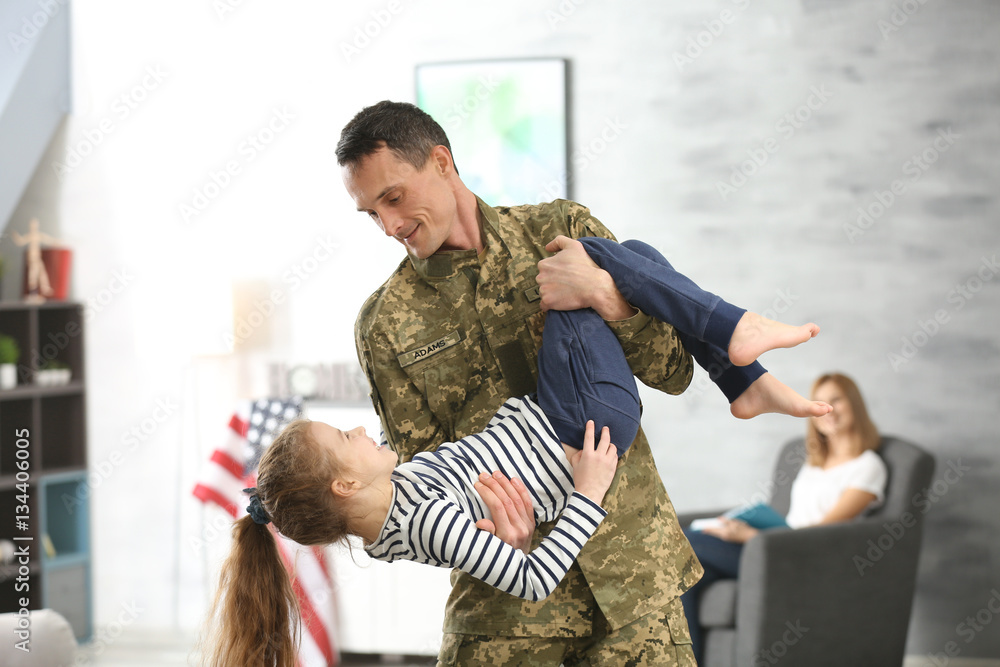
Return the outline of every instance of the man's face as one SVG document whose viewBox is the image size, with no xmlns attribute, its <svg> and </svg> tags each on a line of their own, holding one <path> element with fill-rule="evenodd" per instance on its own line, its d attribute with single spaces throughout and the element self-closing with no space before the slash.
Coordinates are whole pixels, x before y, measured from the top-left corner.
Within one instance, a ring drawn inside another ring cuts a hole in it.
<svg viewBox="0 0 1000 667">
<path fill-rule="evenodd" d="M 451 164 L 446 160 L 442 163 L 437 152 L 433 152 L 422 168 L 418 170 L 384 147 L 364 158 L 354 170 L 344 166 L 342 173 L 345 186 L 360 211 L 367 213 L 387 236 L 393 237 L 405 246 L 409 254 L 422 259 L 430 256 L 440 249 L 450 249 L 448 241 L 456 224 L 457 204 L 446 173 Z"/>
</svg>

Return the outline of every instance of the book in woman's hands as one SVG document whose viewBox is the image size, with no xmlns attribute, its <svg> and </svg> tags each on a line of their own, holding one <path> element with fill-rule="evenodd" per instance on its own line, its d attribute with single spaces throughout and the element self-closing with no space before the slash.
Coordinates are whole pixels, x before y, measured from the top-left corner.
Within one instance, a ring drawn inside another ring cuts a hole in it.
<svg viewBox="0 0 1000 667">
<path fill-rule="evenodd" d="M 767 504 L 759 503 L 753 505 L 737 507 L 722 515 L 723 517 L 740 520 L 759 530 L 764 530 L 777 527 L 789 528 L 783 516 Z M 693 521 L 690 526 L 692 530 L 700 530 L 720 523 L 718 518 L 707 518 Z"/>
</svg>

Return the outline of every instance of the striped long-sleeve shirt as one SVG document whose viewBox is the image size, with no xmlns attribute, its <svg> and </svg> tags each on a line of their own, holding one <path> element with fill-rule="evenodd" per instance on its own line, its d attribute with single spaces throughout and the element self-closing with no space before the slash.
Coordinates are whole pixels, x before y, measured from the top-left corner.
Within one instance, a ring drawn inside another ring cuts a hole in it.
<svg viewBox="0 0 1000 667">
<path fill-rule="evenodd" d="M 444 567 L 456 567 L 509 594 L 532 601 L 544 598 L 554 589 L 607 513 L 597 504 L 575 491 L 570 466 L 564 451 L 547 418 L 536 403 L 527 397 L 507 400 L 483 432 L 414 456 L 411 461 L 397 466 L 392 477 L 393 495 L 391 507 L 376 542 L 365 548 L 372 557 L 385 561 L 408 560 Z M 536 523 L 558 520 L 552 532 L 528 555 L 486 532 L 475 528 L 475 522 L 491 515 L 474 488 L 480 473 L 498 471 L 510 478 L 519 478 L 532 495 Z"/>
</svg>

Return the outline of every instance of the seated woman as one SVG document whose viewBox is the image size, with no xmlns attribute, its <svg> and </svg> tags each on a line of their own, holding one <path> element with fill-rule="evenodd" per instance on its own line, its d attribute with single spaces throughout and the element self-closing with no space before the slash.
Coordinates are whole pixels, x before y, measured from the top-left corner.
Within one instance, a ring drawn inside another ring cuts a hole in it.
<svg viewBox="0 0 1000 667">
<path fill-rule="evenodd" d="M 849 377 L 836 373 L 821 375 L 813 384 L 811 399 L 831 404 L 833 411 L 825 415 L 810 418 L 807 425 L 806 446 L 808 458 L 793 483 L 786 521 L 790 527 L 797 528 L 848 521 L 883 502 L 887 475 L 885 464 L 875 452 L 880 442 L 880 436 L 868 413 L 858 387 Z M 718 580 L 737 578 L 743 545 L 758 534 L 758 530 L 741 521 L 720 517 L 718 524 L 700 531 L 685 528 L 685 533 L 705 570 L 704 577 L 681 597 L 691 633 L 695 655 L 700 665 L 703 658 L 704 640 L 698 617 L 700 597 L 706 587 Z"/>
</svg>

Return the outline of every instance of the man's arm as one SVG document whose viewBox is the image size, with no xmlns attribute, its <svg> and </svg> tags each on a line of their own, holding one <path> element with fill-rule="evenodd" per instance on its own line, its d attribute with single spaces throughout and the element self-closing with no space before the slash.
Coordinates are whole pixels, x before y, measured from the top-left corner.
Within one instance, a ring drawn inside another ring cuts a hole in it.
<svg viewBox="0 0 1000 667">
<path fill-rule="evenodd" d="M 592 308 L 606 321 L 626 320 L 639 312 L 625 300 L 608 272 L 602 269 L 592 260 L 580 241 L 561 235 L 547 244 L 544 250 L 555 254 L 540 261 L 537 281 L 540 287 L 540 305 L 543 310 L 558 310 L 565 311 Z"/>
<path fill-rule="evenodd" d="M 521 481 L 516 478 L 509 480 L 500 472 L 494 472 L 492 476 L 482 472 L 475 488 L 486 505 L 493 519 L 482 519 L 476 522 L 476 527 L 495 535 L 503 541 L 526 554 L 530 551 L 531 540 L 535 527 L 535 519 L 531 495 Z"/>
<path fill-rule="evenodd" d="M 645 384 L 670 394 L 680 394 L 690 383 L 693 372 L 693 360 L 680 341 L 677 333 L 671 325 L 659 321 L 629 307 L 634 314 L 621 319 L 608 320 L 608 324 L 619 339 L 633 373 Z M 556 292 L 557 299 L 543 300 L 543 308 L 565 310 L 581 306 L 570 304 L 568 295 L 574 290 L 598 299 L 598 305 L 607 297 L 604 291 L 607 287 L 600 281 L 594 281 L 586 262 L 594 266 L 592 260 L 573 254 L 559 257 L 565 253 L 560 253 L 539 263 L 539 283 L 551 279 L 566 281 L 573 283 Z M 582 205 L 571 203 L 567 214 L 569 236 L 574 239 L 586 236 L 597 236 L 615 240 L 610 231 Z M 624 301 L 619 292 L 616 297 Z"/>
</svg>

